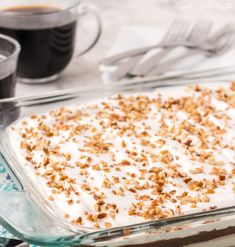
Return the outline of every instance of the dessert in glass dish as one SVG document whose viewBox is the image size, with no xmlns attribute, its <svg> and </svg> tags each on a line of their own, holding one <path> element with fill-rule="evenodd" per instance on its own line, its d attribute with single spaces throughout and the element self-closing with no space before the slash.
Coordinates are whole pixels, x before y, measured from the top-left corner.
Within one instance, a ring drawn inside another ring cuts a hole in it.
<svg viewBox="0 0 235 247">
<path fill-rule="evenodd" d="M 229 213 L 235 202 L 235 131 L 235 83 L 209 83 L 207 84 L 192 84 L 185 86 L 157 87 L 141 91 L 120 90 L 111 94 L 84 103 L 80 102 L 49 108 L 38 114 L 27 114 L 5 128 L 4 137 L 8 147 L 17 162 L 13 168 L 24 177 L 27 182 L 48 211 L 65 226 L 73 232 L 104 233 L 101 242 L 88 243 L 89 241 L 82 243 L 92 246 L 173 246 L 183 246 L 220 238 L 235 232 L 234 216 Z M 211 211 L 216 217 L 210 217 Z M 225 212 L 224 218 L 219 217 Z M 116 232 L 115 237 L 109 238 Z"/>
</svg>

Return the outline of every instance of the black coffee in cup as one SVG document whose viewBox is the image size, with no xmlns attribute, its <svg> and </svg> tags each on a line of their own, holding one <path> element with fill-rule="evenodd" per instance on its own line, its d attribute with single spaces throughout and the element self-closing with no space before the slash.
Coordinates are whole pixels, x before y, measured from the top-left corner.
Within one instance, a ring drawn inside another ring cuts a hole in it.
<svg viewBox="0 0 235 247">
<path fill-rule="evenodd" d="M 11 74 L 4 74 L 3 77 L 0 77 L 0 99 L 6 98 L 8 97 L 12 97 L 14 96 L 15 88 L 15 79 L 16 73 L 14 72 L 9 73 Z M 4 61 L 7 57 L 3 55 L 0 54 L 0 63 Z"/>
<path fill-rule="evenodd" d="M 48 78 L 61 72 L 69 63 L 72 57 L 74 51 L 76 28 L 76 20 L 68 13 L 61 15 L 57 14 L 63 11 L 57 7 L 45 6 L 40 6 L 34 5 L 32 6 L 17 6 L 6 9 L 0 12 L 0 17 L 3 12 L 2 18 L 0 18 L 0 33 L 8 35 L 16 39 L 21 45 L 21 52 L 19 58 L 17 73 L 19 77 L 26 78 Z M 17 15 L 29 17 L 20 19 L 17 22 Z M 30 17 L 37 15 L 37 22 L 33 18 L 30 23 Z M 4 12 L 9 13 L 3 20 Z"/>
<path fill-rule="evenodd" d="M 18 116 L 19 110 L 16 106 L 14 100 L 8 98 L 14 97 L 15 93 L 16 79 L 16 73 L 18 57 L 20 50 L 20 46 L 18 42 L 10 37 L 5 35 L 0 34 L 0 128 L 4 126 L 8 123 L 15 120 Z"/>
<path fill-rule="evenodd" d="M 8 36 L 7 36 L 0 34 L 0 100 L 5 98 L 12 97 L 13 97 L 15 93 L 16 77 L 16 72 L 18 56 L 20 51 L 20 47 L 17 41 Z"/>
</svg>

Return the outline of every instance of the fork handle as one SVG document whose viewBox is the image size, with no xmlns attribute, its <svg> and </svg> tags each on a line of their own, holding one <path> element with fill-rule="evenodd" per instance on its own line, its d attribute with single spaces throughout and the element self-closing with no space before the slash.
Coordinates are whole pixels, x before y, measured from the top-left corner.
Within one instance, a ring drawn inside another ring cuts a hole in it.
<svg viewBox="0 0 235 247">
<path fill-rule="evenodd" d="M 193 49 L 189 50 L 185 53 L 178 56 L 172 59 L 171 60 L 161 64 L 160 65 L 153 68 L 153 69 L 147 72 L 144 76 L 153 76 L 159 74 L 163 74 L 169 71 L 175 67 L 180 61 L 190 56 L 198 54 L 199 51 L 196 49 Z M 155 66 L 155 64 L 153 65 Z"/>
<path fill-rule="evenodd" d="M 139 64 L 132 70 L 130 74 L 136 76 L 142 76 L 146 74 L 146 73 L 152 69 L 161 61 L 175 48 L 172 47 L 167 48 L 163 49 L 158 52 L 154 54 L 149 58 Z M 147 54 L 145 56 L 149 54 L 147 52 Z"/>
<path fill-rule="evenodd" d="M 139 55 L 130 57 L 127 62 L 124 63 L 120 65 L 119 66 L 116 71 L 111 74 L 112 79 L 118 80 L 127 75 L 139 62 L 143 57 L 143 55 L 141 54 Z"/>
<path fill-rule="evenodd" d="M 166 49 L 178 47 L 182 46 L 187 47 L 191 49 L 199 48 L 186 42 L 181 42 L 183 43 L 178 43 L 170 45 L 166 45 L 163 43 L 159 43 L 161 44 L 147 46 L 130 50 L 113 55 L 103 59 L 98 63 L 101 65 L 105 65 L 107 66 L 112 65 L 121 60 L 125 58 L 142 54 L 147 52 L 153 49 L 161 48 Z M 204 50 L 206 49 L 201 49 Z"/>
<path fill-rule="evenodd" d="M 124 58 L 141 54 L 153 49 L 159 48 L 163 48 L 165 46 L 161 44 L 156 45 L 148 46 L 131 50 L 119 53 L 119 54 L 108 57 L 100 61 L 99 63 L 103 65 L 111 65 L 120 60 Z"/>
</svg>

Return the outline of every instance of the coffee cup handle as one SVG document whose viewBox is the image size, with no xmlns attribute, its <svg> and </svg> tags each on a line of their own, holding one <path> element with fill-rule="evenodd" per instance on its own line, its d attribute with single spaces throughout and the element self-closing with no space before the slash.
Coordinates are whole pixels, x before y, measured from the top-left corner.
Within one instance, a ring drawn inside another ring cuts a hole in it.
<svg viewBox="0 0 235 247">
<path fill-rule="evenodd" d="M 98 41 L 101 35 L 102 31 L 102 24 L 100 16 L 95 6 L 91 5 L 82 5 L 79 9 L 79 16 L 85 15 L 87 14 L 91 14 L 96 20 L 97 24 L 97 28 L 95 37 L 92 41 L 85 49 L 81 51 L 76 53 L 75 56 L 75 57 L 79 57 L 83 55 L 92 49 Z"/>
</svg>

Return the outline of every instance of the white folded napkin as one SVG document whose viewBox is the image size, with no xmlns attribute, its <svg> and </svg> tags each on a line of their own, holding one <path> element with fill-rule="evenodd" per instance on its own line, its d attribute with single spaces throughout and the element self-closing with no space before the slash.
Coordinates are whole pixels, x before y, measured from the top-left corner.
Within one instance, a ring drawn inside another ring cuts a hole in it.
<svg viewBox="0 0 235 247">
<path fill-rule="evenodd" d="M 130 50 L 147 46 L 158 44 L 161 40 L 165 34 L 168 27 L 165 29 L 147 26 L 124 26 L 120 31 L 113 45 L 107 55 L 107 57 L 111 56 Z M 235 49 L 231 49 L 230 51 L 220 56 L 212 57 L 207 57 L 201 53 L 197 53 L 197 55 L 190 56 L 186 59 L 183 60 L 169 72 L 174 72 L 200 70 L 229 66 L 235 65 Z M 114 71 L 118 68 L 115 66 L 107 66 L 101 65 L 100 70 L 102 73 L 102 78 L 104 83 L 110 83 L 118 80 L 114 75 Z M 178 56 L 186 52 L 186 48 L 176 48 L 165 60 Z"/>
</svg>

